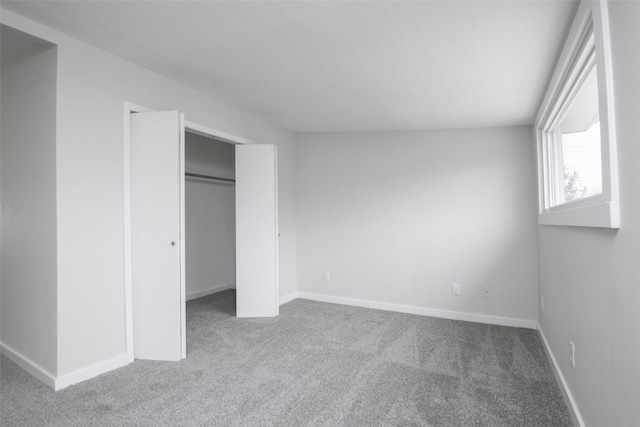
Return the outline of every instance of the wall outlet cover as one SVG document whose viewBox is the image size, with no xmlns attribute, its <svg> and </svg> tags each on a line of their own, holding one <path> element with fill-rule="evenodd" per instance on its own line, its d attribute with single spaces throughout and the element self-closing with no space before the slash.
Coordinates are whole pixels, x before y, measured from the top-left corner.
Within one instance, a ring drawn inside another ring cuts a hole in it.
<svg viewBox="0 0 640 427">
<path fill-rule="evenodd" d="M 452 286 L 452 294 L 457 296 L 461 295 L 461 285 L 457 283 L 453 283 Z"/>
<path fill-rule="evenodd" d="M 575 369 L 575 346 L 573 342 L 571 341 L 570 340 L 569 346 L 570 354 L 569 358 L 573 369 L 574 367 Z"/>
</svg>

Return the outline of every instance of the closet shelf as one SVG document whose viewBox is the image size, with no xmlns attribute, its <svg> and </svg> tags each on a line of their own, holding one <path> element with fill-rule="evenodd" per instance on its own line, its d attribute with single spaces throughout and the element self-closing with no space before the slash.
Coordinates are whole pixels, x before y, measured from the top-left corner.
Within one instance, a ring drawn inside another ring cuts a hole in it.
<svg viewBox="0 0 640 427">
<path fill-rule="evenodd" d="M 222 177 L 217 177 L 208 175 L 198 174 L 186 172 L 185 175 L 187 177 L 202 179 L 212 180 L 217 181 L 227 182 L 231 183 L 235 183 L 235 179 L 224 178 Z"/>
</svg>

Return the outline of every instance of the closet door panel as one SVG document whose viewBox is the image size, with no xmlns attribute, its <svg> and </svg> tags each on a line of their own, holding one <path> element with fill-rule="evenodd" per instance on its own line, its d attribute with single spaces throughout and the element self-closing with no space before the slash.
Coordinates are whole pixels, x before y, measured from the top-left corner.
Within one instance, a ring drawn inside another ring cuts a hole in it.
<svg viewBox="0 0 640 427">
<path fill-rule="evenodd" d="M 131 149 L 132 269 L 134 353 L 136 359 L 144 359 L 176 361 L 185 357 L 185 303 L 184 280 L 184 177 L 182 167 L 184 156 L 184 118 L 178 111 L 137 113 L 131 114 Z"/>
<path fill-rule="evenodd" d="M 238 317 L 273 317 L 278 315 L 278 262 L 277 221 L 277 174 L 276 149 L 275 145 L 248 144 L 236 146 L 236 294 L 236 309 Z"/>
</svg>

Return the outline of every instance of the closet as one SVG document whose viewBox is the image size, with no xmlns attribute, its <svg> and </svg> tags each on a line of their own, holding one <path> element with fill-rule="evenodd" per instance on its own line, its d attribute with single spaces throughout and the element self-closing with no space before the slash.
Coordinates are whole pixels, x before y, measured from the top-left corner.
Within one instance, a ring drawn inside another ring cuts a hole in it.
<svg viewBox="0 0 640 427">
<path fill-rule="evenodd" d="M 140 111 L 143 107 L 125 104 L 125 126 L 130 128 L 130 133 L 125 135 L 125 153 L 130 153 L 130 162 L 125 161 L 125 187 L 130 189 L 130 205 L 125 207 L 125 219 L 130 218 L 130 225 L 125 223 L 125 264 L 128 348 L 133 358 L 159 360 L 180 360 L 186 357 L 186 312 L 185 301 L 234 287 L 236 291 L 236 316 L 241 317 L 272 317 L 278 315 L 278 284 L 277 151 L 274 145 L 253 143 L 242 138 L 185 121 L 183 114 L 177 111 Z"/>
<path fill-rule="evenodd" d="M 235 145 L 192 133 L 186 131 L 185 138 L 185 233 L 186 269 L 186 301 L 235 287 L 236 264 L 235 223 Z"/>
</svg>

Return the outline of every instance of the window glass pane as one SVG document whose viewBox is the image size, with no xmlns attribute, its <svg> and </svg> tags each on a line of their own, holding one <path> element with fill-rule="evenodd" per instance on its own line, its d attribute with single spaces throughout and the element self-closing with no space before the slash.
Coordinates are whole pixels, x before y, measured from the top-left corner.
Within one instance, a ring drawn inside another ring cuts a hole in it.
<svg viewBox="0 0 640 427">
<path fill-rule="evenodd" d="M 569 107 L 567 113 L 560 126 L 561 131 L 562 157 L 563 163 L 564 203 L 602 193 L 602 178 L 600 128 L 598 101 L 597 73 L 595 65 L 591 70 L 585 79 Z"/>
</svg>

